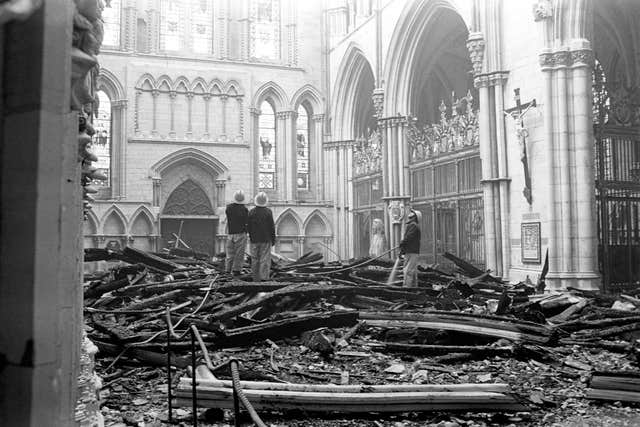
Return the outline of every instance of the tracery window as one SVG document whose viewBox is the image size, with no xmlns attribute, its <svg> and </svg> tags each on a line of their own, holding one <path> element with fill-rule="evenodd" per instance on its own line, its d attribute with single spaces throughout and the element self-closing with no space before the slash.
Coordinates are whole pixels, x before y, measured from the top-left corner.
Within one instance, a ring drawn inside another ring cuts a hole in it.
<svg viewBox="0 0 640 427">
<path fill-rule="evenodd" d="M 212 50 L 213 24 L 213 8 L 210 0 L 191 0 L 191 14 L 193 49 L 194 53 L 209 54 Z"/>
<path fill-rule="evenodd" d="M 185 2 L 178 0 L 162 0 L 160 10 L 160 49 L 164 51 L 181 51 L 184 47 L 184 26 L 186 21 Z"/>
<path fill-rule="evenodd" d="M 111 183 L 111 126 L 112 122 L 111 117 L 111 102 L 107 94 L 103 91 L 98 91 L 97 96 L 99 100 L 99 104 L 97 117 L 94 118 L 93 125 L 95 129 L 95 133 L 93 137 L 93 149 L 99 160 L 94 165 L 104 174 L 109 178 L 105 181 L 95 181 L 93 185 L 100 186 L 110 187 Z"/>
<path fill-rule="evenodd" d="M 111 0 L 103 10 L 102 13 L 103 26 L 104 30 L 103 46 L 108 47 L 119 47 L 120 43 L 121 6 L 121 0 Z"/>
<path fill-rule="evenodd" d="M 251 57 L 264 60 L 276 60 L 280 58 L 280 4 L 279 0 L 253 0 L 251 6 Z"/>
<path fill-rule="evenodd" d="M 309 145 L 310 137 L 308 120 L 309 116 L 305 107 L 300 105 L 297 112 L 296 131 L 296 147 L 297 181 L 297 190 L 309 190 L 309 166 L 310 162 L 309 155 Z"/>
<path fill-rule="evenodd" d="M 274 110 L 271 104 L 267 101 L 263 101 L 260 107 L 259 126 L 259 181 L 259 189 L 275 189 L 276 143 L 276 119 Z"/>
</svg>

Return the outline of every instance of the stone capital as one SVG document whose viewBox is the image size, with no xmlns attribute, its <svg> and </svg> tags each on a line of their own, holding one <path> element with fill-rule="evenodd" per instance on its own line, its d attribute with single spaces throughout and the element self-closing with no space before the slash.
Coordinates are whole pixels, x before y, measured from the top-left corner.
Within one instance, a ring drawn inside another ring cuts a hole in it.
<svg viewBox="0 0 640 427">
<path fill-rule="evenodd" d="M 571 62 L 573 67 L 587 67 L 592 68 L 595 63 L 595 57 L 593 51 L 590 49 L 582 49 L 580 50 L 575 50 L 570 52 Z"/>
<path fill-rule="evenodd" d="M 375 88 L 372 94 L 372 99 L 374 106 L 375 113 L 377 118 L 382 118 L 384 105 L 384 88 Z"/>
<path fill-rule="evenodd" d="M 485 42 L 482 33 L 478 32 L 473 32 L 475 33 L 470 33 L 467 42 L 467 49 L 468 49 L 473 68 L 473 72 L 475 76 L 479 75 L 482 71 L 485 47 Z"/>
<path fill-rule="evenodd" d="M 552 18 L 553 14 L 553 6 L 550 0 L 537 0 L 533 5 L 532 9 L 534 17 L 534 21 L 538 22 Z"/>
<path fill-rule="evenodd" d="M 118 110 L 120 110 L 126 108 L 127 104 L 127 100 L 123 99 L 121 100 L 117 100 L 112 102 L 111 104 L 113 109 Z"/>
<path fill-rule="evenodd" d="M 257 108 L 254 107 L 250 107 L 249 109 L 249 113 L 254 116 L 259 116 L 261 114 L 261 110 Z"/>
<path fill-rule="evenodd" d="M 280 111 L 276 112 L 277 119 L 285 120 L 290 118 L 294 118 L 297 116 L 296 112 L 292 111 Z"/>
<path fill-rule="evenodd" d="M 324 120 L 325 115 L 323 114 L 314 114 L 312 117 L 312 119 L 316 122 L 320 122 Z"/>
<path fill-rule="evenodd" d="M 177 95 L 177 92 L 173 90 L 171 90 L 170 92 L 169 90 L 169 95 L 171 99 L 175 99 Z"/>
</svg>

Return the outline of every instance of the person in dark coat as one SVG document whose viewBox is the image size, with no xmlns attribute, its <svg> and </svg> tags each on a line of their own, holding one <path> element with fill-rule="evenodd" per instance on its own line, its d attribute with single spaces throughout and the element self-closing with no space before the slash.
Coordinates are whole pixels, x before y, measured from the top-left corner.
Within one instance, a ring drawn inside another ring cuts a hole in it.
<svg viewBox="0 0 640 427">
<path fill-rule="evenodd" d="M 267 207 L 268 201 L 268 196 L 263 192 L 259 192 L 254 199 L 255 207 L 249 212 L 248 219 L 248 229 L 251 246 L 252 269 L 253 281 L 258 282 L 268 279 L 270 274 L 271 258 L 271 248 L 275 243 L 275 226 L 272 211 Z"/>
<path fill-rule="evenodd" d="M 421 217 L 421 212 L 412 209 L 408 215 L 404 237 L 400 243 L 400 254 L 404 256 L 404 265 L 403 269 L 404 281 L 404 287 L 416 287 L 418 283 L 417 274 L 418 259 L 420 250 L 421 231 L 420 230 L 419 225 Z"/>
<path fill-rule="evenodd" d="M 226 255 L 226 272 L 231 273 L 235 276 L 240 274 L 244 260 L 244 256 L 246 248 L 247 238 L 248 210 L 246 206 L 246 201 L 245 196 L 242 190 L 238 190 L 234 195 L 234 202 L 227 205 L 225 211 L 228 230 L 227 234 Z"/>
</svg>

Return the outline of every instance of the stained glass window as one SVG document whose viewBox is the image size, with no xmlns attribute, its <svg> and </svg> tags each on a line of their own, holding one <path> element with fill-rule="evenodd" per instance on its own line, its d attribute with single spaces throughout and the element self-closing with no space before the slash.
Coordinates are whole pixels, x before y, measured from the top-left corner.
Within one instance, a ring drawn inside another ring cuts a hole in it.
<svg viewBox="0 0 640 427">
<path fill-rule="evenodd" d="M 185 17 L 185 2 L 177 0 L 162 0 L 160 11 L 160 49 L 166 51 L 179 51 L 183 49 L 184 45 L 183 41 Z"/>
<path fill-rule="evenodd" d="M 104 28 L 103 46 L 108 47 L 119 47 L 120 43 L 120 34 L 121 12 L 121 0 L 111 0 L 109 4 L 102 10 L 102 17 Z"/>
<path fill-rule="evenodd" d="M 109 178 L 105 181 L 95 181 L 93 185 L 98 186 L 104 186 L 109 187 L 111 178 L 111 102 L 105 91 L 98 91 L 97 96 L 99 100 L 98 114 L 94 119 L 93 124 L 95 131 L 93 138 L 93 150 L 99 160 L 93 164 L 100 171 Z"/>
<path fill-rule="evenodd" d="M 280 7 L 279 0 L 252 0 L 252 6 L 251 51 L 252 57 L 258 59 L 275 60 L 280 57 Z"/>
<path fill-rule="evenodd" d="M 263 101 L 260 108 L 261 112 L 259 119 L 259 189 L 275 189 L 275 168 L 276 164 L 275 157 L 276 150 L 275 113 L 273 108 L 269 102 Z"/>
<path fill-rule="evenodd" d="M 297 112 L 296 131 L 296 142 L 297 176 L 297 190 L 309 190 L 309 133 L 308 114 L 306 109 L 301 105 L 300 105 Z"/>
<path fill-rule="evenodd" d="M 212 49 L 213 17 L 213 8 L 210 0 L 191 0 L 191 15 L 192 27 L 193 49 L 195 53 L 207 54 L 211 53 Z"/>
</svg>

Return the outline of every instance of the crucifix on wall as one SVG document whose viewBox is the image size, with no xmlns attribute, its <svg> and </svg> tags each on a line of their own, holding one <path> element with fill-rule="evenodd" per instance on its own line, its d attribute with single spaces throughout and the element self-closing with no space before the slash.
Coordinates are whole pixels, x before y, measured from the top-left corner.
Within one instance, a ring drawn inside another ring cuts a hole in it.
<svg viewBox="0 0 640 427">
<path fill-rule="evenodd" d="M 520 88 L 514 89 L 516 106 L 512 108 L 505 110 L 505 114 L 513 118 L 516 124 L 516 133 L 521 151 L 520 158 L 523 165 L 524 173 L 525 186 L 523 190 L 523 194 L 525 198 L 530 205 L 532 204 L 531 180 L 528 162 L 526 142 L 528 136 L 528 132 L 524 125 L 524 116 L 532 107 L 536 107 L 536 100 L 534 99 L 531 101 L 524 104 L 521 103 L 520 92 Z"/>
</svg>

